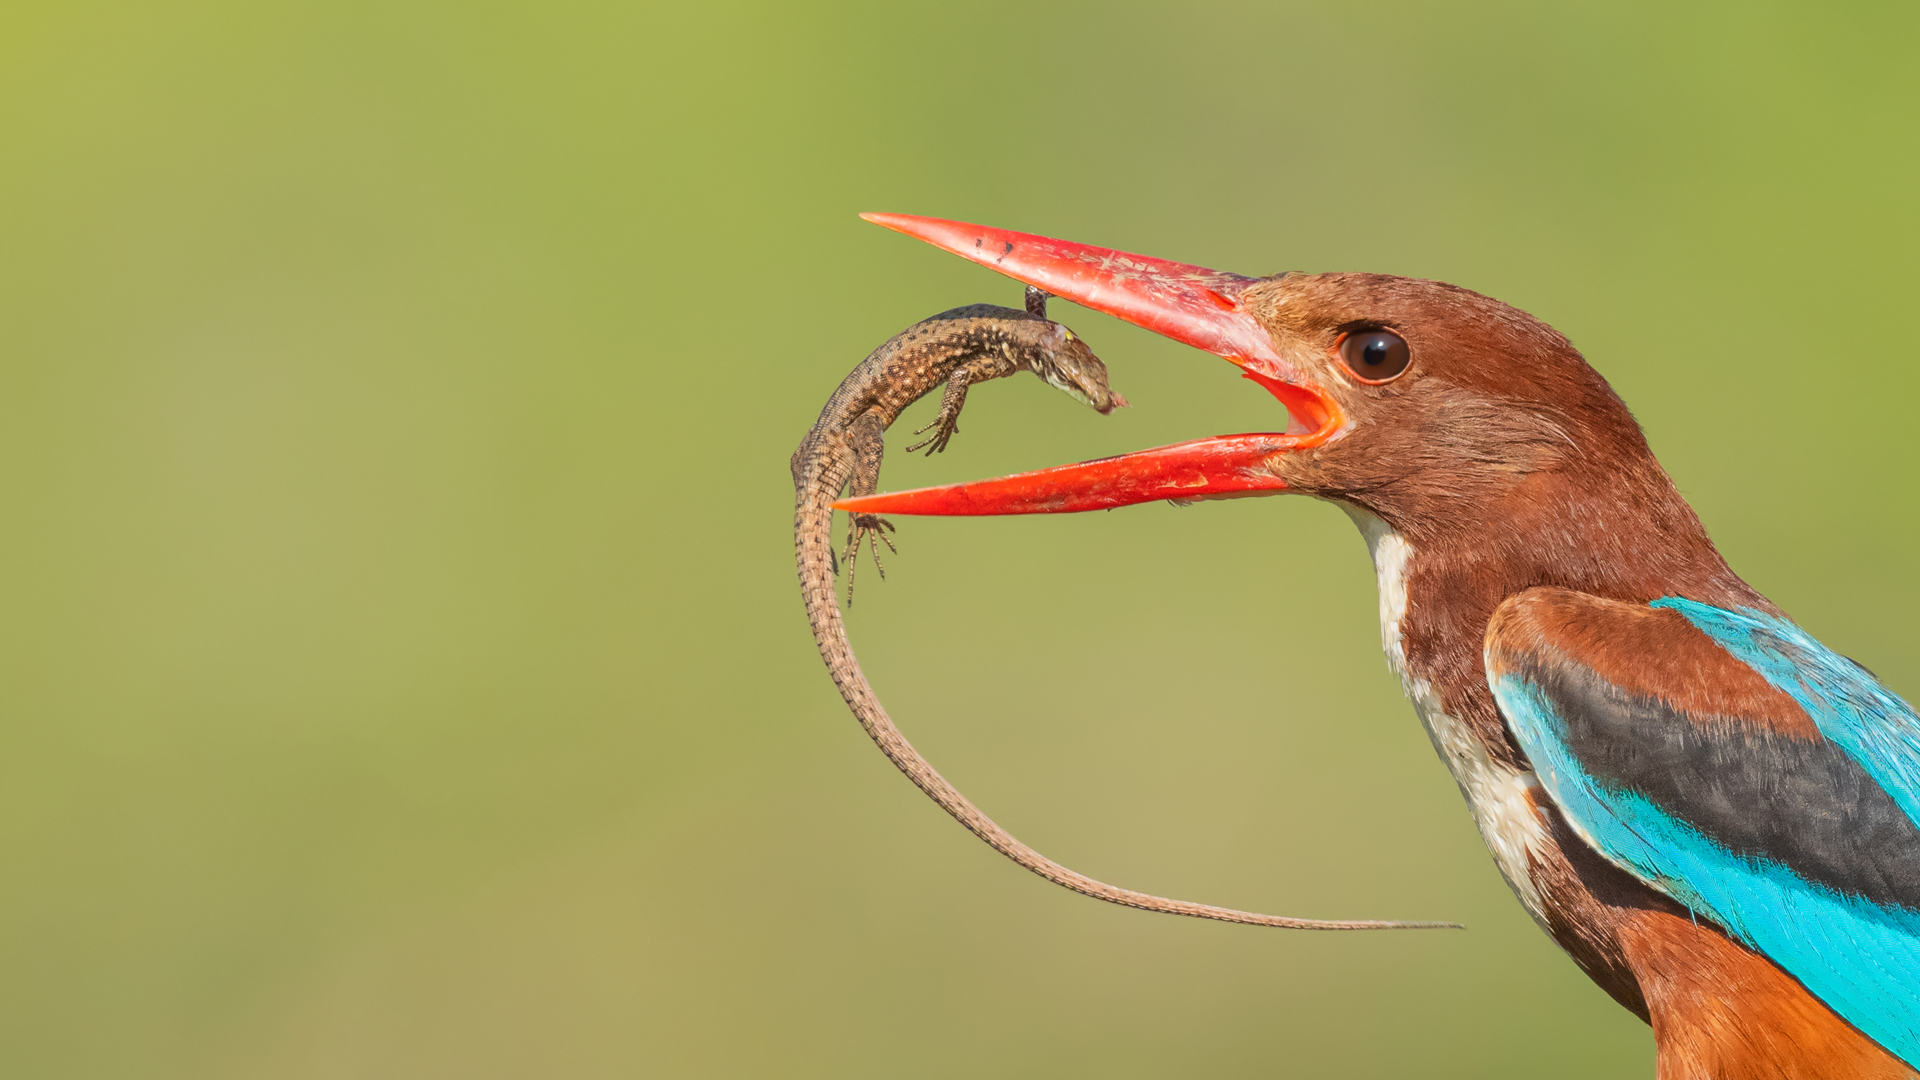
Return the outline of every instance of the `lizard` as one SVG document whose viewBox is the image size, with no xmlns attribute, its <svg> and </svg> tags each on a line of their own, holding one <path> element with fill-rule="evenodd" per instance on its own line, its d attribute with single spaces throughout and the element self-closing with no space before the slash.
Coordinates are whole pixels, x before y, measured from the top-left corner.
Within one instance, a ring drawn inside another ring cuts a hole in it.
<svg viewBox="0 0 1920 1080">
<path fill-rule="evenodd" d="M 1127 402 L 1108 387 L 1105 366 L 1070 329 L 1044 319 L 1047 294 L 1029 286 L 1025 312 L 985 304 L 956 308 L 915 324 L 874 351 L 840 385 L 790 460 L 796 492 L 795 552 L 805 606 L 819 652 L 850 710 L 881 751 L 918 787 L 973 834 L 1017 864 L 1051 882 L 1097 899 L 1138 909 L 1237 923 L 1299 929 L 1374 929 L 1452 926 L 1445 923 L 1316 920 L 1275 916 L 1167 898 L 1114 886 L 1071 870 L 1023 843 L 978 809 L 919 754 L 889 716 L 862 671 L 845 632 L 835 586 L 836 566 L 831 532 L 833 503 L 850 482 L 857 495 L 876 491 L 885 430 L 907 406 L 944 381 L 948 384 L 938 417 L 915 434 L 934 433 L 911 449 L 943 450 L 954 433 L 969 384 L 1027 369 L 1105 414 Z M 884 540 L 885 521 L 856 514 L 850 529 L 849 569 L 862 534 Z"/>
<path fill-rule="evenodd" d="M 942 453 L 955 433 L 970 385 L 1028 370 L 1104 415 L 1128 402 L 1109 388 L 1104 365 L 1070 329 L 1045 319 L 1046 293 L 1029 287 L 1024 312 L 986 304 L 963 306 L 921 320 L 879 346 L 841 382 L 791 461 L 795 482 L 799 484 L 803 465 L 819 443 L 837 434 L 845 436 L 854 456 L 851 484 L 854 496 L 875 494 L 884 451 L 883 434 L 904 409 L 944 381 L 946 387 L 936 419 L 914 433 L 928 437 L 906 448 L 908 452 Z M 895 527 L 877 514 L 851 514 L 846 552 L 849 606 L 852 600 L 856 560 L 863 540 L 869 545 L 877 569 L 885 576 L 878 549 L 882 543 L 898 554 L 887 534 Z M 829 559 L 837 573 L 838 559 Z"/>
</svg>

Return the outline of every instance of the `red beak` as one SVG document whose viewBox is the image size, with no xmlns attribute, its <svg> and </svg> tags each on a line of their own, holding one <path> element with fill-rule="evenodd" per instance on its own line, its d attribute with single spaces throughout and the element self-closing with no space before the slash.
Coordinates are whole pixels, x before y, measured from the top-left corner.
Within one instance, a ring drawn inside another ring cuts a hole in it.
<svg viewBox="0 0 1920 1080">
<path fill-rule="evenodd" d="M 841 500 L 834 507 L 852 512 L 935 515 L 982 515 L 1069 512 L 1111 508 L 1160 499 L 1228 498 L 1284 491 L 1276 460 L 1283 453 L 1319 445 L 1341 432 L 1346 420 L 1335 402 L 1296 380 L 1264 327 L 1241 308 L 1240 297 L 1259 279 L 1040 236 L 910 215 L 862 214 L 865 219 L 921 239 L 1048 292 L 1223 357 L 1275 395 L 1290 412 L 1287 432 L 1222 436 L 997 479 Z"/>
</svg>

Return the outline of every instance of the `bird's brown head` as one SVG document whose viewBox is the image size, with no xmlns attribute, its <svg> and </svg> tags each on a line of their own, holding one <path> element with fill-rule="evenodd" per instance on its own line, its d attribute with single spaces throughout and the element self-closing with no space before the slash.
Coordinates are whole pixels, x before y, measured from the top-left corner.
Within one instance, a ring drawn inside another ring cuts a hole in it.
<svg viewBox="0 0 1920 1080">
<path fill-rule="evenodd" d="M 1636 423 L 1616 395 L 1561 334 L 1521 311 L 1469 290 L 1434 282 L 1371 273 L 1285 274 L 1251 283 L 1238 297 L 1240 308 L 1267 332 L 1289 383 L 1324 400 L 1328 437 L 1270 460 L 1289 490 L 1332 499 L 1370 511 L 1407 536 L 1483 528 L 1488 513 L 1560 486 L 1555 477 L 1580 484 L 1605 470 L 1613 488 L 1622 474 L 1657 470 Z"/>
<path fill-rule="evenodd" d="M 993 480 L 845 500 L 841 508 L 873 513 L 1016 514 L 1103 509 L 1160 499 L 1183 501 L 1294 491 L 1326 498 L 1371 515 L 1424 550 L 1503 547 L 1511 570 L 1526 580 L 1586 586 L 1606 594 L 1631 594 L 1723 575 L 1724 564 L 1654 458 L 1627 407 L 1561 334 L 1513 307 L 1454 285 L 1385 275 L 1341 273 L 1248 277 L 1042 237 L 926 218 L 868 214 L 868 219 L 923 239 L 1039 288 L 1222 356 L 1279 399 L 1289 413 L 1287 430 L 1217 437 Z"/>
</svg>

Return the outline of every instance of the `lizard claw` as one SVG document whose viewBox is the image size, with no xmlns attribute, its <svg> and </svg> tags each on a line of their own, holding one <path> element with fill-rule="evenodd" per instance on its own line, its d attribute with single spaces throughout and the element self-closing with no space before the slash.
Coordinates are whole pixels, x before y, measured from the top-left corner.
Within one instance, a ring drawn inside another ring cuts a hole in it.
<svg viewBox="0 0 1920 1080">
<path fill-rule="evenodd" d="M 952 436 L 957 433 L 957 416 L 952 418 L 943 416 L 915 431 L 916 435 L 932 430 L 935 434 L 920 442 L 906 447 L 906 452 L 915 452 L 924 447 L 931 447 L 927 451 L 927 456 L 944 451 Z"/>
<path fill-rule="evenodd" d="M 879 553 L 880 544 L 884 544 L 892 554 L 897 554 L 897 548 L 885 533 L 895 531 L 894 525 L 886 519 L 872 514 L 853 514 L 850 519 L 848 542 L 845 559 L 848 570 L 847 607 L 851 607 L 853 596 L 857 559 L 863 539 L 871 549 L 873 562 L 882 579 L 885 579 L 884 566 Z"/>
</svg>

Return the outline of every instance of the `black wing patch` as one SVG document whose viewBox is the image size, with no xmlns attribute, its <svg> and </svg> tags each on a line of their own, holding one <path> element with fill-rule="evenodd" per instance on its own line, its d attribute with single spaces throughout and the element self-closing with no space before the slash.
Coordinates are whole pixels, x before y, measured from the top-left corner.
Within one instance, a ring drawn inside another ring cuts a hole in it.
<svg viewBox="0 0 1920 1080">
<path fill-rule="evenodd" d="M 1567 746 L 1600 785 L 1641 795 L 1736 854 L 1778 862 L 1809 882 L 1885 905 L 1920 910 L 1920 830 L 1856 761 L 1831 742 L 1795 738 L 1732 718 L 1691 716 L 1654 697 L 1625 692 L 1582 665 L 1528 659 L 1519 665 L 1525 677 L 1553 703 Z"/>
</svg>

